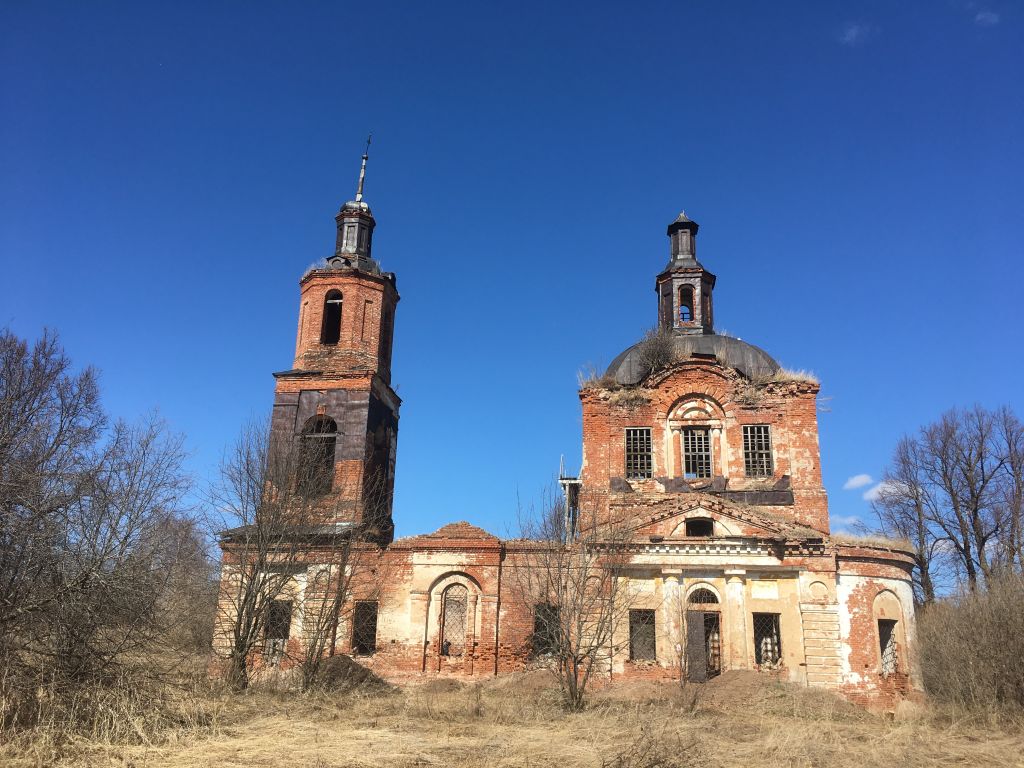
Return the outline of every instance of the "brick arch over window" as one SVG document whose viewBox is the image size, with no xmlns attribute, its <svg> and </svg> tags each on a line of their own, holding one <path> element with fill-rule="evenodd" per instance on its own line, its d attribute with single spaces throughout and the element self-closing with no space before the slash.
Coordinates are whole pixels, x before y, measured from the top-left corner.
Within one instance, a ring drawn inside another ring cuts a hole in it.
<svg viewBox="0 0 1024 768">
<path fill-rule="evenodd" d="M 680 476 L 688 480 L 707 481 L 717 475 L 724 474 L 723 454 L 721 441 L 727 414 L 719 401 L 706 395 L 692 392 L 677 399 L 668 412 L 665 434 L 669 436 L 667 447 L 671 477 Z"/>
<path fill-rule="evenodd" d="M 723 420 L 726 416 L 726 410 L 718 399 L 707 394 L 696 392 L 691 392 L 676 399 L 668 411 L 670 420 L 690 421 L 705 420 Z"/>
</svg>

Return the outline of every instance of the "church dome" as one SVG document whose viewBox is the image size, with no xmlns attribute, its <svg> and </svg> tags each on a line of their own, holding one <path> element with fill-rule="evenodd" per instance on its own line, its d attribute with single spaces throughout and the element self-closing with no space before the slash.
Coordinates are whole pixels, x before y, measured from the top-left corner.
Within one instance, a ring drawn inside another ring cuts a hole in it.
<svg viewBox="0 0 1024 768">
<path fill-rule="evenodd" d="M 694 355 L 708 355 L 716 357 L 722 364 L 736 369 L 749 378 L 766 377 L 777 373 L 781 367 L 768 353 L 758 347 L 733 337 L 715 334 L 693 335 L 673 333 L 673 343 L 677 357 L 681 362 Z M 605 373 L 621 385 L 636 385 L 649 373 L 641 361 L 640 342 L 625 350 L 615 358 Z"/>
</svg>

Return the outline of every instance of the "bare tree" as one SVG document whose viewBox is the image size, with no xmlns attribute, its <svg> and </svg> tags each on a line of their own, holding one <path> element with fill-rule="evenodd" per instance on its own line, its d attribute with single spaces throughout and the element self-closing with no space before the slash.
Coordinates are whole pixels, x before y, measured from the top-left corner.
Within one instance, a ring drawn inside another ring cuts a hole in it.
<svg viewBox="0 0 1024 768">
<path fill-rule="evenodd" d="M 908 538 L 914 545 L 918 569 L 916 576 L 919 599 L 925 603 L 934 601 L 936 572 L 944 570 L 943 559 L 948 552 L 953 571 L 962 576 L 971 592 L 985 586 L 1003 570 L 1021 567 L 1022 497 L 1024 493 L 1024 432 L 1017 417 L 1007 407 L 992 412 L 979 406 L 966 410 L 951 410 L 913 436 L 900 441 L 885 476 L 875 508 L 884 530 Z"/>
<path fill-rule="evenodd" d="M 520 525 L 524 539 L 514 570 L 514 590 L 524 607 L 534 609 L 537 630 L 534 640 L 535 650 L 542 648 L 558 681 L 565 707 L 572 712 L 585 708 L 588 686 L 595 674 L 607 674 L 614 659 L 625 650 L 627 643 L 621 629 L 628 620 L 632 598 L 622 571 L 627 562 L 623 549 L 624 531 L 613 526 L 588 525 L 578 530 L 567 530 L 564 500 L 560 495 L 550 496 L 538 514 L 523 516 Z"/>
<path fill-rule="evenodd" d="M 349 526 L 345 530 L 318 536 L 315 558 L 318 564 L 314 577 L 307 580 L 306 594 L 303 603 L 303 627 L 304 649 L 300 662 L 301 686 L 305 691 L 318 685 L 324 660 L 335 655 L 339 642 L 339 631 L 346 630 L 355 642 L 356 621 L 373 620 L 375 631 L 376 611 L 367 619 L 357 614 L 357 602 L 370 604 L 378 601 L 381 584 L 387 582 L 387 570 L 380 546 L 363 536 L 380 519 L 380 510 L 389 504 L 390 490 L 383 475 L 370 475 L 362 490 L 361 507 L 369 523 L 362 526 Z M 366 648 L 353 648 L 354 653 L 367 652 Z"/>
<path fill-rule="evenodd" d="M 1001 521 L 1000 561 L 1006 570 L 1024 573 L 1024 423 L 1006 406 L 997 410 L 995 415 L 997 426 L 998 439 L 1005 452 L 1005 480 L 1001 483 L 996 499 L 997 515 Z"/>
<path fill-rule="evenodd" d="M 263 651 L 273 602 L 281 596 L 294 575 L 304 569 L 305 535 L 309 520 L 311 478 L 298 477 L 298 467 L 303 463 L 293 445 L 272 445 L 269 424 L 263 420 L 245 425 L 231 451 L 222 463 L 220 480 L 211 490 L 211 501 L 214 508 L 223 552 L 217 634 L 226 647 L 228 682 L 235 690 L 243 690 L 248 687 L 256 653 Z"/>
<path fill-rule="evenodd" d="M 379 561 L 380 548 L 370 540 L 376 535 L 384 494 L 389 493 L 383 479 L 367 477 L 356 495 L 334 485 L 334 455 L 329 443 L 314 436 L 273 436 L 266 419 L 246 425 L 221 468 L 221 478 L 211 491 L 211 505 L 216 511 L 223 557 L 216 643 L 226 656 L 228 682 L 237 690 L 247 689 L 257 663 L 275 662 L 286 657 L 299 667 L 302 689 L 314 686 L 324 657 L 335 654 L 338 630 L 352 610 L 356 584 L 368 595 L 363 573 Z M 300 638 L 289 637 L 292 611 L 302 616 Z M 349 501 L 354 495 L 359 501 L 354 508 Z"/>
<path fill-rule="evenodd" d="M 55 336 L 46 333 L 32 348 L 5 330 L 0 333 L 0 669 L 5 718 L 25 722 L 38 714 L 36 691 L 44 687 L 52 704 L 71 700 L 88 688 L 159 673 L 158 660 L 171 661 L 168 632 L 171 616 L 160 608 L 172 602 L 174 567 L 185 545 L 202 551 L 202 544 L 188 537 L 187 510 L 182 501 L 190 486 L 183 468 L 182 441 L 154 417 L 135 426 L 118 422 L 110 427 L 100 405 L 95 373 L 89 368 L 75 375 Z M 143 666 L 134 662 L 140 652 L 153 652 L 154 661 Z M 70 710 L 87 715 L 88 695 Z"/>
<path fill-rule="evenodd" d="M 878 497 L 872 505 L 886 535 L 908 540 L 913 546 L 916 569 L 913 576 L 915 602 L 920 606 L 934 602 L 936 596 L 935 569 L 941 566 L 945 537 L 932 522 L 937 512 L 939 503 L 935 496 L 935 490 L 925 479 L 919 452 L 920 447 L 915 441 L 905 437 L 899 441 L 890 464 L 884 475 Z"/>
</svg>

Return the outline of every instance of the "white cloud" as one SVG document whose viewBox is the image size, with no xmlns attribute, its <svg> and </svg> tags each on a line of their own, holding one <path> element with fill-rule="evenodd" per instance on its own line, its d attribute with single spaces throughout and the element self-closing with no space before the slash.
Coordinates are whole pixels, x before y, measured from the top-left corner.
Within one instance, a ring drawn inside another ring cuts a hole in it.
<svg viewBox="0 0 1024 768">
<path fill-rule="evenodd" d="M 868 474 L 858 474 L 849 478 L 843 485 L 843 490 L 851 490 L 860 488 L 870 484 L 873 482 L 873 478 Z"/>
<path fill-rule="evenodd" d="M 849 515 L 851 516 L 830 517 L 830 524 L 835 528 L 848 529 L 857 525 L 861 522 L 859 516 Z"/>
<path fill-rule="evenodd" d="M 976 25 L 985 27 L 997 25 L 1000 21 L 1000 15 L 997 13 L 986 9 L 978 12 L 975 16 L 974 21 Z"/>
<path fill-rule="evenodd" d="M 907 496 L 911 494 L 914 489 L 911 485 L 898 481 L 882 481 L 869 488 L 862 494 L 862 498 L 866 501 L 873 502 L 879 500 L 883 493 L 897 494 L 898 493 Z"/>
<path fill-rule="evenodd" d="M 851 47 L 859 46 L 868 40 L 874 34 L 875 29 L 872 25 L 862 22 L 855 22 L 851 21 L 845 23 L 839 33 L 838 41 L 842 44 Z"/>
</svg>

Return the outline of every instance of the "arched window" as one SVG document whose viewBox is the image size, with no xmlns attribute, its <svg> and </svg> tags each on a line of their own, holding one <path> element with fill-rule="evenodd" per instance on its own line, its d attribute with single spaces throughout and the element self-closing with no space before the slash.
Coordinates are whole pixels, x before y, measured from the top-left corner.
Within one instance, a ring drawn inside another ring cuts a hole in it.
<svg viewBox="0 0 1024 768">
<path fill-rule="evenodd" d="M 719 602 L 717 596 L 709 589 L 701 587 L 693 591 L 689 596 L 688 603 L 695 604 L 716 604 Z"/>
<path fill-rule="evenodd" d="M 330 345 L 338 344 L 340 337 L 343 300 L 341 292 L 337 290 L 330 290 L 325 297 L 321 333 L 321 344 Z"/>
<path fill-rule="evenodd" d="M 465 645 L 468 590 L 463 584 L 453 584 L 447 588 L 443 594 L 442 605 L 440 649 L 442 656 L 461 656 Z"/>
<path fill-rule="evenodd" d="M 337 428 L 335 421 L 327 416 L 316 416 L 307 421 L 300 438 L 300 447 L 296 483 L 299 493 L 308 498 L 323 496 L 330 492 L 333 482 Z"/>
<path fill-rule="evenodd" d="M 682 322 L 690 322 L 693 320 L 694 298 L 694 292 L 692 286 L 684 286 L 679 287 L 679 320 Z"/>
</svg>

